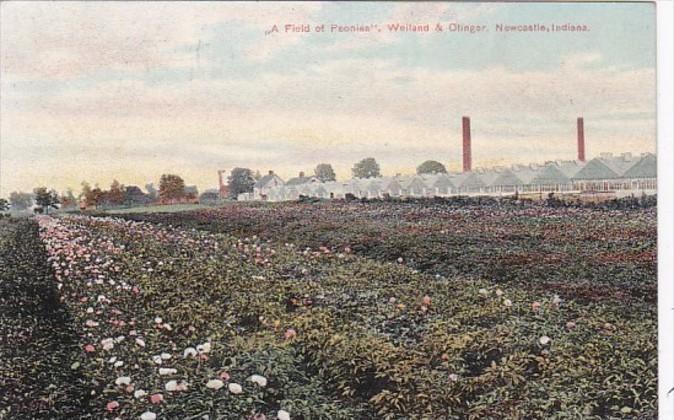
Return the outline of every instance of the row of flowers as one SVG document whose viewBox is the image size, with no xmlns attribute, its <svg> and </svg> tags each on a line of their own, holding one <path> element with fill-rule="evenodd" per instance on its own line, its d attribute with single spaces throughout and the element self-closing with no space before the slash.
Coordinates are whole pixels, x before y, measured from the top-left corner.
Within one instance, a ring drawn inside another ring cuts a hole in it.
<svg viewBox="0 0 674 420">
<path fill-rule="evenodd" d="M 244 235 L 240 238 L 223 234 L 110 218 L 66 217 L 61 219 L 38 218 L 63 301 L 80 327 L 81 359 L 69 366 L 90 380 L 92 412 L 107 418 L 179 418 L 196 415 L 262 418 L 333 418 L 422 416 L 491 417 L 497 411 L 515 417 L 548 417 L 563 405 L 570 416 L 619 415 L 625 411 L 644 414 L 652 409 L 655 398 L 655 344 L 648 341 L 655 323 L 641 312 L 623 316 L 622 309 L 578 302 L 554 290 L 538 291 L 422 269 L 412 264 L 413 256 L 403 254 L 394 259 L 379 261 L 357 256 L 357 244 L 313 246 L 287 241 L 268 241 L 275 233 Z M 641 375 L 639 383 L 627 383 L 636 371 Z M 627 384 L 605 384 L 623 378 Z M 571 378 L 579 385 L 568 390 Z M 548 390 L 543 402 L 540 388 Z M 494 404 L 493 393 L 501 396 Z"/>
</svg>

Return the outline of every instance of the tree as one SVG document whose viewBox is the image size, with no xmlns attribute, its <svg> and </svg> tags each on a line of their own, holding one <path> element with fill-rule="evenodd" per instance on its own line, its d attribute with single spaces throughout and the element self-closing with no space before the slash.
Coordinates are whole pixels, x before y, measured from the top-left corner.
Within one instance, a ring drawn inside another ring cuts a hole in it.
<svg viewBox="0 0 674 420">
<path fill-rule="evenodd" d="M 421 175 L 422 174 L 429 174 L 448 173 L 445 167 L 442 163 L 432 160 L 427 160 L 417 167 L 417 174 Z"/>
<path fill-rule="evenodd" d="M 87 203 L 93 205 L 97 209 L 99 205 L 104 203 L 106 198 L 106 192 L 101 189 L 98 185 L 94 185 L 96 186 L 91 190 L 90 194 L 91 198 L 91 201 L 87 200 Z"/>
<path fill-rule="evenodd" d="M 184 197 L 185 193 L 185 182 L 180 176 L 172 174 L 163 174 L 160 179 L 159 196 L 161 200 L 171 200 L 180 199 Z"/>
<path fill-rule="evenodd" d="M 148 196 L 151 201 L 155 201 L 156 200 L 158 196 L 158 192 L 153 183 L 149 183 L 145 185 L 145 186 Z"/>
<path fill-rule="evenodd" d="M 72 189 L 68 189 L 63 195 L 62 193 L 59 199 L 62 208 L 67 208 L 72 209 L 77 207 L 77 199 L 74 195 Z"/>
<path fill-rule="evenodd" d="M 0 212 L 3 212 L 9 210 L 10 207 L 9 204 L 8 200 L 4 199 L 5 198 L 0 198 Z"/>
<path fill-rule="evenodd" d="M 93 197 L 92 190 L 90 184 L 85 181 L 81 182 L 82 190 L 80 194 L 80 197 L 84 199 L 85 206 L 96 205 L 93 201 Z"/>
<path fill-rule="evenodd" d="M 247 168 L 234 168 L 231 172 L 228 178 L 228 182 L 230 194 L 230 198 L 236 199 L 239 194 L 253 191 L 255 180 L 252 171 Z"/>
<path fill-rule="evenodd" d="M 356 163 L 352 169 L 352 173 L 354 178 L 366 178 L 381 177 L 379 164 L 377 163 L 375 159 L 370 157 L 371 158 L 366 158 Z"/>
<path fill-rule="evenodd" d="M 41 213 L 48 214 L 50 208 L 58 209 L 59 200 L 56 191 L 52 190 L 48 191 L 46 187 L 38 187 L 34 190 L 35 198 L 35 203 L 39 208 Z"/>
<path fill-rule="evenodd" d="M 124 186 L 120 184 L 117 180 L 113 180 L 109 191 L 107 195 L 107 200 L 110 205 L 114 206 L 118 206 L 124 204 L 125 195 Z"/>
<path fill-rule="evenodd" d="M 334 171 L 331 165 L 326 163 L 322 163 L 317 165 L 314 171 L 316 177 L 318 178 L 323 182 L 328 182 L 336 180 L 336 176 Z"/>
<path fill-rule="evenodd" d="M 10 204 L 13 210 L 25 210 L 33 205 L 33 198 L 32 194 L 28 193 L 20 192 L 12 192 L 9 198 Z"/>
</svg>

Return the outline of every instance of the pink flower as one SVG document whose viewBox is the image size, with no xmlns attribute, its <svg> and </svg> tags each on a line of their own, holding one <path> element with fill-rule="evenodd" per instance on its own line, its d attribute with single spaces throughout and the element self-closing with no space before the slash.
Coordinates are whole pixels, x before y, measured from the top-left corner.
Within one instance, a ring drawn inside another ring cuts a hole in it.
<svg viewBox="0 0 674 420">
<path fill-rule="evenodd" d="M 108 402 L 106 406 L 106 409 L 111 412 L 115 410 L 119 407 L 119 403 L 116 401 L 110 401 L 112 402 Z"/>
<path fill-rule="evenodd" d="M 422 304 L 427 307 L 431 305 L 431 298 L 427 295 L 425 295 L 422 300 Z"/>
<path fill-rule="evenodd" d="M 219 374 L 219 378 L 225 381 L 226 381 L 230 379 L 230 375 L 225 371 L 224 371 Z"/>
<path fill-rule="evenodd" d="M 90 353 L 95 352 L 95 347 L 91 344 L 87 344 L 84 348 L 85 352 Z"/>
<path fill-rule="evenodd" d="M 532 305 L 532 309 L 534 312 L 538 312 L 539 311 L 541 307 L 541 303 L 539 302 L 533 302 Z"/>
<path fill-rule="evenodd" d="M 284 338 L 287 340 L 294 338 L 297 334 L 295 330 L 291 328 L 289 330 L 288 328 L 284 334 Z"/>
<path fill-rule="evenodd" d="M 163 395 L 158 393 L 150 396 L 150 402 L 153 404 L 159 404 L 163 402 Z"/>
</svg>

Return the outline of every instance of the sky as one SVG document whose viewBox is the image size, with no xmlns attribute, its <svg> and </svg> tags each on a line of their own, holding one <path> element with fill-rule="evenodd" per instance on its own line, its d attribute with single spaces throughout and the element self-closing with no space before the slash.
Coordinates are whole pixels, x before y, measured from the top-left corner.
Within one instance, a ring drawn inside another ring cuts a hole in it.
<svg viewBox="0 0 674 420">
<path fill-rule="evenodd" d="M 461 116 L 471 116 L 474 167 L 573 159 L 576 155 L 576 117 L 585 118 L 586 153 L 590 158 L 602 152 L 656 152 L 655 7 L 650 3 L 395 3 L 285 2 L 281 3 L 81 2 L 11 2 L 0 2 L 0 197 L 16 190 L 29 191 L 39 185 L 78 192 L 82 181 L 106 187 L 115 179 L 126 185 L 157 184 L 162 173 L 176 173 L 202 190 L 217 187 L 217 170 L 244 166 L 265 173 L 270 169 L 286 179 L 302 171 L 310 174 L 317 163 L 331 162 L 341 180 L 349 177 L 352 164 L 365 157 L 376 157 L 384 174 L 411 173 L 425 159 L 439 160 L 451 170 L 461 169 Z M 496 25 L 586 25 L 586 32 L 497 32 Z M 386 30 L 391 23 L 443 25 L 443 32 L 403 33 Z M 372 32 L 330 32 L 331 25 L 377 25 Z M 449 23 L 484 25 L 485 32 L 473 33 L 447 31 Z M 308 25 L 312 32 L 285 32 L 285 24 Z M 327 32 L 315 32 L 318 25 L 325 25 Z"/>
</svg>

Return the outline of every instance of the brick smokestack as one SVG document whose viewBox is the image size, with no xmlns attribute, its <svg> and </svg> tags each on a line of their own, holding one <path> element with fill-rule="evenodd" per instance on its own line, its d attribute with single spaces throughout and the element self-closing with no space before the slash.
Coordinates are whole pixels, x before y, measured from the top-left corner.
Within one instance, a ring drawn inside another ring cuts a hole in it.
<svg viewBox="0 0 674 420">
<path fill-rule="evenodd" d="M 585 163 L 585 149 L 584 126 L 584 122 L 583 117 L 577 117 L 577 146 L 578 160 Z"/>
<path fill-rule="evenodd" d="M 471 140 L 470 118 L 466 116 L 462 117 L 463 139 L 463 171 L 468 172 L 472 170 Z"/>
<path fill-rule="evenodd" d="M 223 176 L 226 171 L 224 170 L 218 170 L 219 184 L 219 194 L 221 198 L 225 198 L 228 193 L 227 189 L 228 190 L 227 186 L 224 181 Z"/>
</svg>

